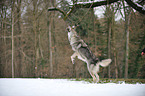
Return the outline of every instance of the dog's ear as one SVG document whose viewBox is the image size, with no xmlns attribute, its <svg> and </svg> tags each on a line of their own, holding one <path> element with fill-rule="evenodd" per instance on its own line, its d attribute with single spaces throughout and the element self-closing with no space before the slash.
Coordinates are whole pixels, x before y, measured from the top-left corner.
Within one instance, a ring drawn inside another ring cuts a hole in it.
<svg viewBox="0 0 145 96">
<path fill-rule="evenodd" d="M 76 26 L 72 26 L 71 28 L 75 30 L 76 30 Z"/>
<path fill-rule="evenodd" d="M 76 26 L 72 26 L 73 30 L 75 27 Z"/>
<path fill-rule="evenodd" d="M 108 66 L 111 62 L 113 60 L 110 59 L 106 59 L 99 62 L 99 64 L 103 67 L 104 67 Z"/>
</svg>

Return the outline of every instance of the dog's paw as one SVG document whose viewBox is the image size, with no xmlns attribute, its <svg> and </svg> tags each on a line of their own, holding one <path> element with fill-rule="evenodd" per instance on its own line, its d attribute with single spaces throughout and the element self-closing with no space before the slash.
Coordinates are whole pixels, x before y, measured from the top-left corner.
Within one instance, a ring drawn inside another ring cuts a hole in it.
<svg viewBox="0 0 145 96">
<path fill-rule="evenodd" d="M 72 65 L 73 64 L 75 63 L 75 59 L 71 56 Z"/>
<path fill-rule="evenodd" d="M 75 64 L 75 60 L 72 60 L 72 64 Z"/>
</svg>

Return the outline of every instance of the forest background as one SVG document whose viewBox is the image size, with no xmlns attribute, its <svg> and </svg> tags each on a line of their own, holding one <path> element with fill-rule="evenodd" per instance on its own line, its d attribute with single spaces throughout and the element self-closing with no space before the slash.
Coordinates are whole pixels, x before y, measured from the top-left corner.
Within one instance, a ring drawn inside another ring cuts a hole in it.
<svg viewBox="0 0 145 96">
<path fill-rule="evenodd" d="M 70 57 L 73 53 L 67 37 L 66 27 L 69 25 L 79 25 L 76 29 L 78 34 L 87 44 L 91 50 L 100 60 L 108 58 L 112 58 L 112 62 L 109 67 L 105 68 L 100 67 L 100 72 L 99 74 L 101 78 L 141 78 L 145 79 L 145 56 L 141 56 L 141 52 L 145 45 L 145 16 L 137 11 L 134 10 L 123 0 L 111 4 L 101 6 L 103 15 L 99 17 L 94 13 L 99 10 L 96 8 L 92 8 L 92 4 L 87 8 L 77 8 L 65 19 L 63 12 L 68 13 L 74 3 L 82 2 L 78 4 L 85 4 L 85 2 L 97 2 L 92 0 L 27 0 L 2 0 L 0 3 L 0 78 L 8 77 L 23 78 L 23 77 L 50 78 L 88 78 L 90 77 L 85 63 L 77 59 L 74 65 L 73 63 L 72 65 Z M 58 8 L 61 10 L 49 10 L 49 8 Z M 120 19 L 116 20 L 117 17 L 121 17 Z M 140 5 L 144 5 L 143 1 Z M 136 1 L 138 2 L 142 0 Z"/>
</svg>

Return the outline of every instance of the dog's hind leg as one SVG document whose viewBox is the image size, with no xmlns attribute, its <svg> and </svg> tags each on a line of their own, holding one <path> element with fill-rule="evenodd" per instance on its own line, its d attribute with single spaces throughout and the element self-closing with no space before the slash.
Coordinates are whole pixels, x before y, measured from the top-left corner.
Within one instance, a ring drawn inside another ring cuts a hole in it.
<svg viewBox="0 0 145 96">
<path fill-rule="evenodd" d="M 76 51 L 71 57 L 71 60 L 74 65 L 75 62 L 75 58 L 77 55 Z"/>
<path fill-rule="evenodd" d="M 94 65 L 92 64 L 89 66 L 88 62 L 87 64 L 88 70 L 93 79 L 93 82 L 96 83 L 96 79 L 95 75 L 93 71 Z"/>
<path fill-rule="evenodd" d="M 96 73 L 95 75 L 97 79 L 97 82 L 99 82 L 99 75 Z"/>
<path fill-rule="evenodd" d="M 93 82 L 96 83 L 96 79 L 97 80 L 94 74 L 90 75 L 93 77 Z"/>
</svg>

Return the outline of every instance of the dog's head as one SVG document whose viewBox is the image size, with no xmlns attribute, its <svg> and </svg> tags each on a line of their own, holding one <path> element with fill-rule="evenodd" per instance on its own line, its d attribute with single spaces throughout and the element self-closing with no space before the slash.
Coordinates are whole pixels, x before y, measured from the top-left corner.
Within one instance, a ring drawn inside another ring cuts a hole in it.
<svg viewBox="0 0 145 96">
<path fill-rule="evenodd" d="M 75 31 L 75 26 L 71 26 L 73 27 L 69 26 L 65 29 L 67 29 L 67 32 L 77 33 Z"/>
<path fill-rule="evenodd" d="M 75 27 L 68 26 L 66 29 L 67 29 L 68 35 L 68 39 L 70 40 L 73 35 L 74 37 L 77 36 L 77 32 L 75 31 Z"/>
<path fill-rule="evenodd" d="M 71 31 L 71 27 L 69 26 L 66 28 L 68 33 L 69 32 Z"/>
</svg>

